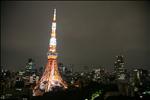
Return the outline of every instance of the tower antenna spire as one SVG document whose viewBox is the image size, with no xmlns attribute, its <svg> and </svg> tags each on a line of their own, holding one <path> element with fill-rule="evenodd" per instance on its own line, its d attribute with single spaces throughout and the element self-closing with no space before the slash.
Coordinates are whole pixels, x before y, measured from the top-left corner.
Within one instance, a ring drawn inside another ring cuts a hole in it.
<svg viewBox="0 0 150 100">
<path fill-rule="evenodd" d="M 56 9 L 54 9 L 53 19 L 52 24 L 52 30 L 51 34 L 50 32 L 51 36 L 49 43 L 49 52 L 53 52 L 54 53 L 55 52 L 56 54 Z"/>
<path fill-rule="evenodd" d="M 56 21 L 56 9 L 55 7 L 54 12 L 53 21 Z"/>
</svg>

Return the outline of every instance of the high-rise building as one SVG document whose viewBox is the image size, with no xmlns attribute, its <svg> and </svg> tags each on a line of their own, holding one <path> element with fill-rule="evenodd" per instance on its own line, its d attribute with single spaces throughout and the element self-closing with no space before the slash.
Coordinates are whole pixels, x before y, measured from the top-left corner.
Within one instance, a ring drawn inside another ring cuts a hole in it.
<svg viewBox="0 0 150 100">
<path fill-rule="evenodd" d="M 29 57 L 28 62 L 25 67 L 25 69 L 26 75 L 30 75 L 35 72 L 35 66 L 34 62 L 32 58 L 30 58 Z"/>
<path fill-rule="evenodd" d="M 115 61 L 114 65 L 115 69 L 114 67 L 116 78 L 118 80 L 124 80 L 126 76 L 125 75 L 125 70 L 126 72 L 124 65 L 124 57 L 122 56 L 116 56 L 116 60 L 118 61 Z"/>
<path fill-rule="evenodd" d="M 67 84 L 66 83 L 62 78 L 59 72 L 57 63 L 57 59 L 56 44 L 56 9 L 54 9 L 54 14 L 53 18 L 52 27 L 51 37 L 49 43 L 49 50 L 47 54 L 48 60 L 48 62 L 45 68 L 45 70 L 40 80 L 37 84 L 33 90 L 33 96 L 37 96 L 42 95 L 46 92 L 52 91 L 56 89 L 56 87 L 59 88 L 63 89 L 67 88 Z"/>
<path fill-rule="evenodd" d="M 150 81 L 147 79 L 149 79 L 148 76 L 148 70 L 140 69 L 134 69 L 131 73 L 130 81 L 131 91 L 132 95 L 136 95 L 143 94 L 141 93 L 147 90 L 149 90 L 150 85 L 149 84 Z"/>
</svg>

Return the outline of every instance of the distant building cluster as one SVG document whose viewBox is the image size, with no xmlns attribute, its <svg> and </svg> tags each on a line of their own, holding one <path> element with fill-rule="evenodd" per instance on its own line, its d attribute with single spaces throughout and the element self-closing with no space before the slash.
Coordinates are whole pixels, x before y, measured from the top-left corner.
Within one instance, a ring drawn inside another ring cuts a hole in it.
<svg viewBox="0 0 150 100">
<path fill-rule="evenodd" d="M 38 82 L 39 78 L 43 72 L 42 73 L 43 69 L 42 67 L 37 70 L 35 67 L 35 65 L 34 61 L 30 58 L 29 58 L 27 63 L 24 69 L 25 70 L 20 70 L 16 72 L 11 72 L 10 70 L 4 69 L 1 65 L 0 74 L 0 93 L 1 99 L 4 99 L 5 98 L 4 94 L 12 90 L 17 91 L 21 91 L 21 92 L 26 88 L 30 89 L 31 91 L 33 87 L 37 82 Z"/>
<path fill-rule="evenodd" d="M 142 98 L 146 95 L 150 95 L 150 70 L 147 70 L 139 68 L 134 69 L 130 71 L 127 70 L 124 63 L 125 63 L 124 58 L 123 56 L 116 56 L 116 58 L 114 62 L 114 70 L 111 72 L 107 72 L 103 67 L 97 68 L 94 69 L 88 72 L 73 72 L 73 70 L 69 69 L 62 63 L 58 63 L 58 68 L 61 75 L 63 79 L 67 82 L 68 86 L 68 89 L 77 88 L 83 88 L 87 86 L 93 82 L 98 84 L 101 88 L 100 93 L 104 93 L 103 97 L 106 98 L 113 95 L 119 95 L 135 97 Z M 44 68 L 42 67 L 38 69 L 36 69 L 34 61 L 31 59 L 29 59 L 25 67 L 25 69 L 17 72 L 12 72 L 1 67 L 0 72 L 0 98 L 3 99 L 10 97 L 15 94 L 13 94 L 9 93 L 10 90 L 21 91 L 26 93 L 28 98 L 30 97 L 32 92 L 31 92 L 33 88 L 39 80 L 41 78 L 43 71 Z M 98 93 L 100 92 L 96 92 L 94 93 Z"/>
</svg>

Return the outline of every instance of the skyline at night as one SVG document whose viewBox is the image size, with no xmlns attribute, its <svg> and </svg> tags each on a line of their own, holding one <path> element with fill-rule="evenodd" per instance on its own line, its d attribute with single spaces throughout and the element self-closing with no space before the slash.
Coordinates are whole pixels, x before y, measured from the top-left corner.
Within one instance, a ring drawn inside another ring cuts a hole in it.
<svg viewBox="0 0 150 100">
<path fill-rule="evenodd" d="M 150 15 L 149 10 L 150 12 L 149 2 L 125 1 L 99 1 L 77 1 L 79 2 L 71 1 L 20 1 L 22 2 L 14 1 L 2 1 L 1 4 L 1 65 L 9 69 L 15 70 L 16 69 L 21 69 L 25 67 L 28 58 L 33 58 L 37 67 L 46 66 L 47 59 L 48 43 L 50 35 L 51 29 L 51 25 L 53 12 L 53 8 L 57 8 L 57 43 L 58 45 L 57 50 L 59 58 L 58 57 L 58 62 L 61 62 L 65 64 L 73 64 L 74 68 L 73 69 L 78 71 L 83 69 L 78 65 L 92 65 L 101 66 L 111 71 L 114 67 L 115 55 L 124 55 L 125 59 L 125 67 L 130 69 L 138 67 L 149 69 L 150 63 L 149 61 L 150 57 L 150 37 L 149 33 L 150 31 L 149 26 L 150 18 L 149 20 Z M 91 67 L 87 69 L 92 69 Z"/>
</svg>

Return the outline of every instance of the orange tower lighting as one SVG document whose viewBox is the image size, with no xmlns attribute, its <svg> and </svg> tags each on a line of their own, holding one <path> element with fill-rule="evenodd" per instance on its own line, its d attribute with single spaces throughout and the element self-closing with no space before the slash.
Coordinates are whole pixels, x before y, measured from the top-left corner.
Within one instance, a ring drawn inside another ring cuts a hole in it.
<svg viewBox="0 0 150 100">
<path fill-rule="evenodd" d="M 38 96 L 42 95 L 46 92 L 53 91 L 54 88 L 56 87 L 65 88 L 63 89 L 67 88 L 67 84 L 66 83 L 62 78 L 58 70 L 57 59 L 56 44 L 57 44 L 56 41 L 56 9 L 54 9 L 54 13 L 53 17 L 52 28 L 51 37 L 49 43 L 49 50 L 47 54 L 48 60 L 48 62 L 45 68 L 45 70 L 41 78 L 34 88 L 33 91 L 33 96 Z"/>
</svg>

